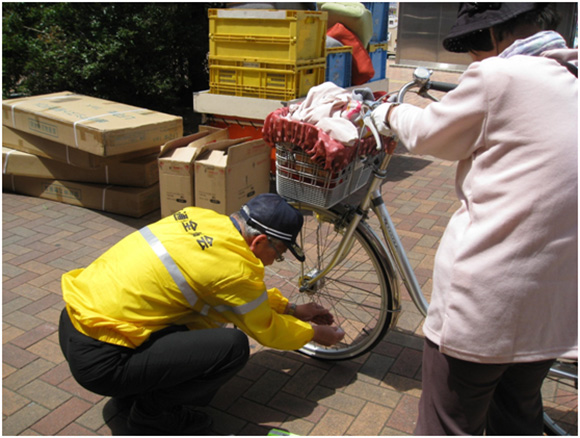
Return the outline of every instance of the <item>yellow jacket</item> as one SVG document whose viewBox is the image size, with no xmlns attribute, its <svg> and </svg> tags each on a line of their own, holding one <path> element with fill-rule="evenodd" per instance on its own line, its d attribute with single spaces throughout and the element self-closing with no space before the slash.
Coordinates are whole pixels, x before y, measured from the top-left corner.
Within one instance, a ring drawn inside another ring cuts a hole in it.
<svg viewBox="0 0 580 438">
<path fill-rule="evenodd" d="M 189 207 L 129 235 L 115 245 L 85 269 L 76 269 L 62 276 L 63 297 L 73 324 L 81 332 L 91 337 L 105 342 L 132 348 L 138 347 L 154 332 L 173 324 L 185 324 L 191 329 L 215 328 L 222 323 L 232 323 L 264 346 L 291 351 L 300 348 L 312 339 L 314 333 L 310 324 L 283 313 L 289 301 L 276 289 L 265 290 L 263 264 L 253 253 L 229 217 L 204 209 Z"/>
</svg>

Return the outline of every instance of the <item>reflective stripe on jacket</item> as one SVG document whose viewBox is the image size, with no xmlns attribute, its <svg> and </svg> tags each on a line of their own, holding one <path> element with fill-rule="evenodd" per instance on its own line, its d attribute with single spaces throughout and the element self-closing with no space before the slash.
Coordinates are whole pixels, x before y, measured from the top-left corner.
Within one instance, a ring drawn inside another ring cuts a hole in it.
<svg viewBox="0 0 580 438">
<path fill-rule="evenodd" d="M 152 333 L 172 324 L 185 324 L 191 329 L 214 328 L 223 323 L 232 323 L 262 344 L 274 348 L 291 350 L 299 348 L 312 339 L 313 331 L 311 325 L 283 313 L 288 301 L 276 288 L 267 291 L 263 281 L 264 265 L 256 258 L 239 232 L 228 217 L 209 210 L 190 207 L 131 234 L 115 245 L 85 269 L 73 270 L 62 277 L 63 296 L 73 323 L 78 330 L 89 336 L 106 342 L 133 348 L 142 344 Z"/>
</svg>

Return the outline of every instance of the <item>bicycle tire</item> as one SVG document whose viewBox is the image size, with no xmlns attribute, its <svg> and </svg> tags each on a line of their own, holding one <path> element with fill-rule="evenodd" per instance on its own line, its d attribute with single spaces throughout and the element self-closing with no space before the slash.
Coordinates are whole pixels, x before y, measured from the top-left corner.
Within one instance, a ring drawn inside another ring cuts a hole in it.
<svg viewBox="0 0 580 438">
<path fill-rule="evenodd" d="M 340 263 L 310 291 L 299 292 L 302 279 L 311 275 L 323 266 L 325 262 L 332 258 L 342 238 L 341 232 L 345 223 L 344 216 L 335 210 L 330 210 L 297 202 L 289 202 L 301 211 L 304 217 L 304 225 L 298 240 L 304 250 L 306 259 L 302 264 L 290 255 L 282 262 L 267 267 L 265 280 L 268 287 L 278 287 L 292 303 L 301 304 L 311 301 L 317 302 L 330 310 L 335 319 L 335 323 L 345 331 L 345 339 L 335 346 L 327 347 L 311 342 L 298 351 L 304 354 L 322 360 L 345 360 L 355 358 L 369 351 L 379 343 L 396 319 L 394 306 L 398 304 L 397 285 L 394 281 L 394 274 L 388 258 L 384 256 L 381 243 L 377 236 L 365 222 L 360 223 L 355 232 L 353 245 Z"/>
<path fill-rule="evenodd" d="M 542 396 L 544 407 L 544 432 L 548 435 L 567 435 L 578 436 L 578 431 L 577 423 L 578 421 L 578 403 L 577 399 L 578 381 L 577 370 L 578 372 L 578 365 L 577 361 L 556 360 L 550 371 L 544 381 L 542 388 Z"/>
</svg>

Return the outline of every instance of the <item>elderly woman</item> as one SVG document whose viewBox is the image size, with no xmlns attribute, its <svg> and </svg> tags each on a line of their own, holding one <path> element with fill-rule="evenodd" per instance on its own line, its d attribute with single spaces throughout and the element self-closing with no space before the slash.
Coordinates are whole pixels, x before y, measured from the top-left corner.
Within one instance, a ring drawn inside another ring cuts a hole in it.
<svg viewBox="0 0 580 438">
<path fill-rule="evenodd" d="M 555 357 L 577 358 L 577 214 L 578 208 L 577 179 L 578 123 L 577 50 L 568 49 L 563 38 L 552 30 L 556 15 L 549 5 L 534 3 L 464 3 L 459 5 L 458 20 L 443 43 L 448 51 L 469 53 L 474 61 L 464 73 L 456 89 L 423 110 L 409 105 L 383 104 L 373 112 L 373 120 L 383 134 L 396 134 L 411 153 L 424 154 L 458 162 L 456 185 L 461 205 L 448 224 L 435 260 L 432 300 L 424 327 L 423 388 L 416 431 L 417 435 L 502 434 L 542 434 L 541 384 Z"/>
</svg>

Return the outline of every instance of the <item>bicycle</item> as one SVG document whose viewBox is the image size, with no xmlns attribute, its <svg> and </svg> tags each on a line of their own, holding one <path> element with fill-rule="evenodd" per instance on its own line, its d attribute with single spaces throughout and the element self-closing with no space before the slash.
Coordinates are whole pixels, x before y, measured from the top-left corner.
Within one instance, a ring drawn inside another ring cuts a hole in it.
<svg viewBox="0 0 580 438">
<path fill-rule="evenodd" d="M 578 418 L 577 411 L 578 371 L 578 361 L 557 360 L 551 368 L 549 373 L 544 382 L 542 389 L 542 396 L 544 404 L 544 430 L 547 435 L 577 435 L 577 422 Z"/>
<path fill-rule="evenodd" d="M 395 327 L 401 310 L 398 277 L 402 280 L 413 302 L 424 318 L 427 314 L 428 302 L 422 291 L 382 197 L 380 187 L 387 175 L 386 171 L 394 151 L 392 143 L 386 153 L 357 159 L 349 165 L 350 181 L 346 174 L 334 174 L 310 163 L 309 158 L 303 151 L 290 144 L 281 143 L 276 146 L 277 164 L 277 191 L 303 213 L 305 221 L 299 241 L 307 256 L 304 264 L 287 258 L 283 265 L 277 264 L 267 269 L 266 284 L 284 289 L 290 301 L 299 304 L 314 300 L 332 311 L 338 324 L 346 333 L 342 342 L 335 347 L 325 347 L 310 342 L 299 351 L 314 358 L 325 360 L 346 360 L 355 358 L 373 349 L 383 338 L 389 329 Z M 424 68 L 416 68 L 412 80 L 403 86 L 396 95 L 396 102 L 402 102 L 408 92 L 415 89 L 418 95 L 436 101 L 430 90 L 448 92 L 457 85 L 430 80 L 431 72 Z M 577 361 L 575 371 L 568 366 L 566 375 L 561 373 L 557 362 L 549 375 L 571 380 L 576 389 L 577 405 Z M 545 423 L 548 431 L 558 434 L 566 433 L 545 413 Z M 368 222 L 371 210 L 378 220 L 383 240 Z M 336 201 L 334 194 L 340 199 L 358 189 L 359 196 Z M 557 406 L 550 413 L 558 412 Z M 378 145 L 381 140 L 375 135 Z"/>
</svg>

